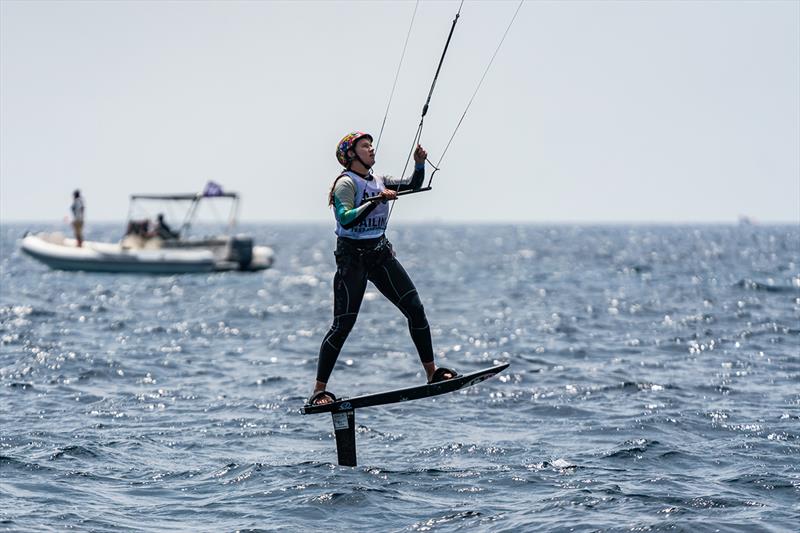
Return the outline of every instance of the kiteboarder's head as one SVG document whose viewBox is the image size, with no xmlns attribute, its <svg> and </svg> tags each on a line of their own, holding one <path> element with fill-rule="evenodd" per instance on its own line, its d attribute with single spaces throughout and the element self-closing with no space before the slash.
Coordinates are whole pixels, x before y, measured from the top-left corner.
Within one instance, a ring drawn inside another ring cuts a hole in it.
<svg viewBox="0 0 800 533">
<path fill-rule="evenodd" d="M 373 139 L 372 135 L 359 131 L 354 131 L 344 136 L 337 146 L 336 157 L 340 164 L 348 170 L 354 162 L 358 162 L 363 166 L 365 171 L 369 170 L 375 163 L 375 152 L 372 145 Z"/>
</svg>

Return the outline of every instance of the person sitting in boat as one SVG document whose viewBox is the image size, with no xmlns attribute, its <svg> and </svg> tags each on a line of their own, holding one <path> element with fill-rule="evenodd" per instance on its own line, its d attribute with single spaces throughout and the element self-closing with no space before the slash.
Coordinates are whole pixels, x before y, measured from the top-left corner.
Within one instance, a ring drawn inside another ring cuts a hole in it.
<svg viewBox="0 0 800 533">
<path fill-rule="evenodd" d="M 159 237 L 165 240 L 175 239 L 179 238 L 179 234 L 171 229 L 164 219 L 164 215 L 160 212 L 157 216 L 156 226 L 154 231 L 154 235 Z"/>
<path fill-rule="evenodd" d="M 129 235 L 144 237 L 148 236 L 147 235 L 147 229 L 149 225 L 149 220 L 130 220 L 127 227 L 126 232 L 126 236 Z"/>
<path fill-rule="evenodd" d="M 373 175 L 371 170 L 375 162 L 375 151 L 371 134 L 356 131 L 348 134 L 337 145 L 336 158 L 345 169 L 334 181 L 329 196 L 329 205 L 333 208 L 336 224 L 337 244 L 335 254 L 337 268 L 334 278 L 334 320 L 320 347 L 315 386 L 308 403 L 312 405 L 322 405 L 336 401 L 335 396 L 325 388 L 344 343 L 355 323 L 368 280 L 407 317 L 409 331 L 427 376 L 427 382 L 432 383 L 454 378 L 457 374 L 454 370 L 435 366 L 430 329 L 421 300 L 412 281 L 396 257 L 391 244 L 384 235 L 390 211 L 387 201 L 397 199 L 397 191 L 419 189 L 423 182 L 427 153 L 419 144 L 414 151 L 415 169 L 411 178 L 399 178 Z"/>
</svg>

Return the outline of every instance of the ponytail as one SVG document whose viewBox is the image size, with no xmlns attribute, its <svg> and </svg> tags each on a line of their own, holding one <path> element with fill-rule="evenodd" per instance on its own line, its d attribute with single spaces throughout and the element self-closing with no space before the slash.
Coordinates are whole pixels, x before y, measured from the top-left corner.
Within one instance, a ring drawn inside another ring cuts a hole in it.
<svg viewBox="0 0 800 533">
<path fill-rule="evenodd" d="M 347 175 L 343 171 L 334 181 L 330 189 L 328 197 L 328 205 L 329 207 L 334 205 L 334 191 L 336 184 L 340 178 L 341 178 Z"/>
</svg>

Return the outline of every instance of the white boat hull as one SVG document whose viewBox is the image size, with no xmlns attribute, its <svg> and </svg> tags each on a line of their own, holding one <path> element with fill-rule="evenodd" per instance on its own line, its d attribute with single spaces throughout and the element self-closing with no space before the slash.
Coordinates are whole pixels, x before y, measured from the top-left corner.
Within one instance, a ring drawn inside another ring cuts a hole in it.
<svg viewBox="0 0 800 533">
<path fill-rule="evenodd" d="M 119 273 L 168 274 L 196 273 L 234 270 L 262 270 L 271 266 L 273 261 L 272 249 L 262 246 L 253 246 L 252 261 L 244 268 L 238 263 L 220 256 L 219 250 L 184 246 L 179 248 L 159 247 L 148 249 L 123 247 L 119 244 L 90 241 L 84 241 L 83 246 L 79 248 L 75 239 L 67 238 L 60 234 L 42 233 L 24 236 L 21 246 L 23 252 L 53 269 L 59 270 Z"/>
</svg>

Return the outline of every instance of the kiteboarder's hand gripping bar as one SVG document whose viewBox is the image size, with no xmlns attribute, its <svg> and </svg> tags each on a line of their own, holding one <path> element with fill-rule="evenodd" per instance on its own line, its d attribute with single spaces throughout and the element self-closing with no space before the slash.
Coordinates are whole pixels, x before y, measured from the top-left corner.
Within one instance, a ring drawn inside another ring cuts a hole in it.
<svg viewBox="0 0 800 533">
<path fill-rule="evenodd" d="M 406 190 L 400 192 L 396 192 L 388 189 L 384 191 L 379 195 L 374 196 L 366 198 L 364 201 L 379 201 L 394 200 L 398 197 L 410 194 L 428 191 L 432 189 L 432 187 L 428 186 L 426 187 L 422 187 L 418 189 Z"/>
</svg>

